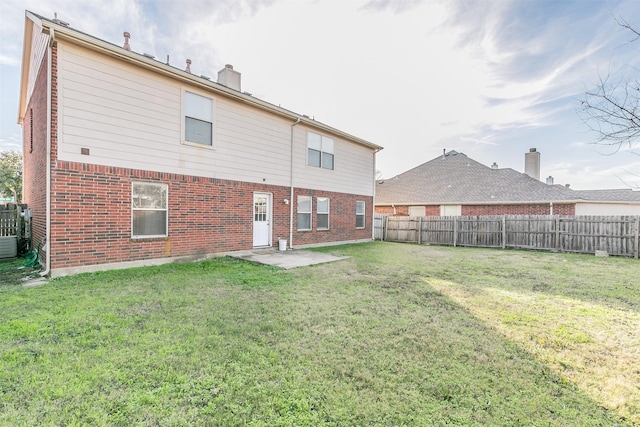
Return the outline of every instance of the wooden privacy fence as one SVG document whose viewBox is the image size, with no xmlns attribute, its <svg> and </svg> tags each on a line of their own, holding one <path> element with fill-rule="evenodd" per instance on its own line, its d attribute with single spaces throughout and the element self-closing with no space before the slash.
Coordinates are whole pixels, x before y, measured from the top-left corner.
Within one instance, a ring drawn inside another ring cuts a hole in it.
<svg viewBox="0 0 640 427">
<path fill-rule="evenodd" d="M 15 236 L 20 236 L 21 228 L 21 216 L 20 218 L 21 209 L 19 205 L 13 204 L 0 204 L 0 237 Z"/>
<path fill-rule="evenodd" d="M 423 244 L 509 248 L 521 248 L 582 253 L 593 253 L 603 251 L 610 255 L 633 257 L 638 258 L 640 247 L 640 216 L 567 216 L 539 215 L 461 216 L 433 217 L 404 217 L 376 215 L 374 235 L 382 240 Z"/>
</svg>

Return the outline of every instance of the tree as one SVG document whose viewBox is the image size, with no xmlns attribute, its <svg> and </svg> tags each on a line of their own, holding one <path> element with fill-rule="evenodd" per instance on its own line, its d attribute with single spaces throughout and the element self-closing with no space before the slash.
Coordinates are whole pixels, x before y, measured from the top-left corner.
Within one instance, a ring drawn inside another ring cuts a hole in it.
<svg viewBox="0 0 640 427">
<path fill-rule="evenodd" d="M 4 151 L 0 153 L 0 194 L 4 197 L 13 197 L 13 200 L 17 203 L 21 203 L 22 191 L 23 161 L 21 153 L 14 151 Z"/>
<path fill-rule="evenodd" d="M 581 115 L 586 124 L 598 135 L 597 144 L 611 146 L 617 151 L 626 146 L 633 148 L 640 138 L 640 81 L 623 77 L 614 78 L 610 76 L 601 78 L 595 87 L 585 93 L 585 97 L 581 104 Z M 633 33 L 633 39 L 629 42 L 634 42 L 640 38 L 640 32 L 623 19 L 616 19 L 617 24 Z"/>
</svg>

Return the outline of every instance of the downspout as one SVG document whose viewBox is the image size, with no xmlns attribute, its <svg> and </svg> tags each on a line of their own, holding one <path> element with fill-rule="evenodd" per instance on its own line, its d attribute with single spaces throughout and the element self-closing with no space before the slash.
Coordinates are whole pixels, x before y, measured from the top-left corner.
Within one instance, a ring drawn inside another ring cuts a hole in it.
<svg viewBox="0 0 640 427">
<path fill-rule="evenodd" d="M 46 155 L 46 203 L 45 214 L 46 218 L 45 243 L 46 253 L 45 270 L 39 274 L 42 276 L 46 276 L 50 274 L 51 264 L 51 241 L 50 237 L 51 217 L 51 148 L 52 110 L 51 106 L 52 102 L 52 50 L 55 39 L 55 33 L 53 28 L 50 28 L 50 36 L 49 45 L 47 51 L 48 64 L 47 77 L 47 118 Z"/>
<path fill-rule="evenodd" d="M 297 118 L 296 122 L 291 125 L 290 148 L 290 198 L 289 203 L 290 207 L 289 238 L 289 248 L 293 249 L 293 226 L 294 204 L 294 139 L 294 127 L 301 122 L 300 118 Z"/>
<path fill-rule="evenodd" d="M 375 241 L 375 211 L 376 189 L 376 154 L 381 150 L 375 150 L 373 153 L 373 192 L 371 212 L 372 212 L 371 221 L 372 227 L 371 235 L 373 240 Z"/>
<path fill-rule="evenodd" d="M 553 215 L 553 202 L 550 202 L 549 205 L 550 206 L 549 209 L 549 215 Z"/>
</svg>

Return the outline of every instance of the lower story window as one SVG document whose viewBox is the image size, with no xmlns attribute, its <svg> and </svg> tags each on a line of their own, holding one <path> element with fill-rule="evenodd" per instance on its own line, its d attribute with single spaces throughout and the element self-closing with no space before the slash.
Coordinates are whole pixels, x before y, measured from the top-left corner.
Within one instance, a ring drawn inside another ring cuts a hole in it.
<svg viewBox="0 0 640 427">
<path fill-rule="evenodd" d="M 132 183 L 132 237 L 167 237 L 167 210 L 168 188 L 167 184 L 149 183 Z"/>
<path fill-rule="evenodd" d="M 297 230 L 301 231 L 304 230 L 311 230 L 311 223 L 312 201 L 311 196 L 298 196 L 297 203 Z"/>
<path fill-rule="evenodd" d="M 318 230 L 329 230 L 329 221 L 330 203 L 329 198 L 321 197 L 317 197 L 317 224 L 316 226 Z"/>
<path fill-rule="evenodd" d="M 356 201 L 356 228 L 365 228 L 365 202 L 363 201 Z"/>
</svg>

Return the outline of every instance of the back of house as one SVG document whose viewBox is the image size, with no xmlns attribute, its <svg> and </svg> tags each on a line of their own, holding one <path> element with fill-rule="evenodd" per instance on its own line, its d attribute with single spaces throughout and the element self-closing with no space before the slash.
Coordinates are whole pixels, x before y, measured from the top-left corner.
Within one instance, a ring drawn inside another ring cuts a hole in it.
<svg viewBox="0 0 640 427">
<path fill-rule="evenodd" d="M 372 234 L 373 199 L 375 191 L 375 154 L 381 147 L 322 123 L 261 100 L 241 91 L 241 75 L 228 64 L 219 72 L 217 82 L 191 73 L 189 61 L 179 68 L 130 50 L 128 33 L 123 46 L 114 45 L 72 28 L 69 24 L 26 12 L 19 118 L 24 130 L 24 200 L 32 211 L 34 246 L 42 242 L 42 257 L 51 276 L 164 262 L 235 251 L 274 247 L 283 239 L 296 248 L 322 244 L 371 240 Z"/>
</svg>

